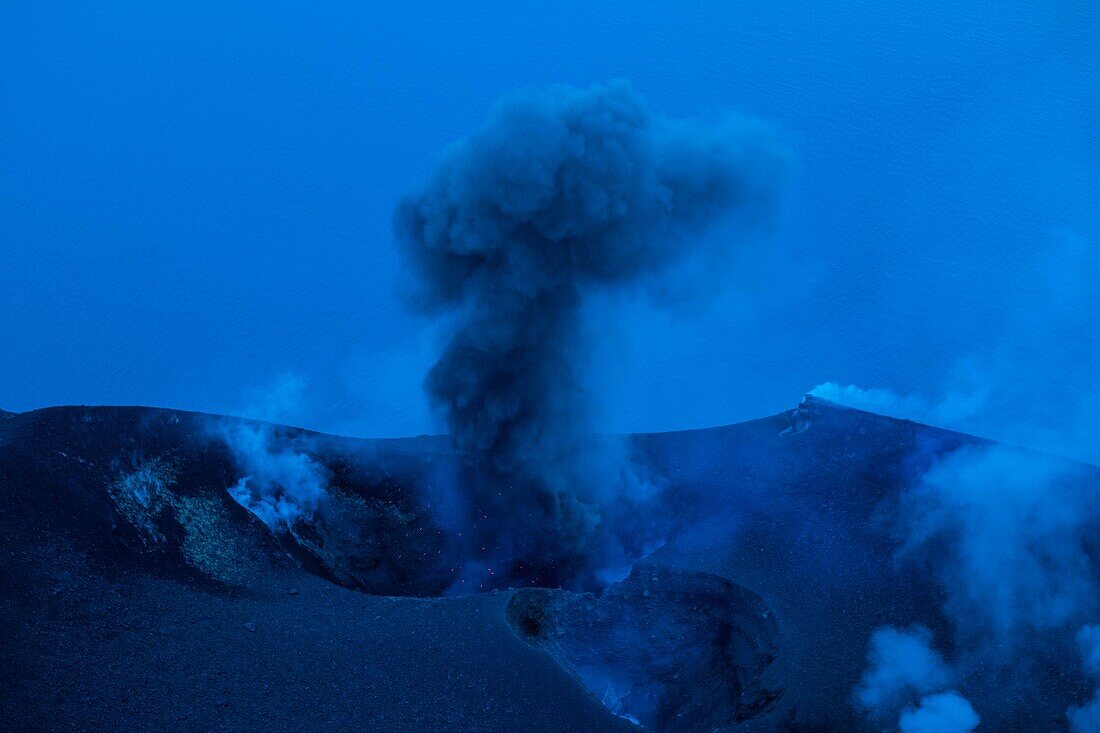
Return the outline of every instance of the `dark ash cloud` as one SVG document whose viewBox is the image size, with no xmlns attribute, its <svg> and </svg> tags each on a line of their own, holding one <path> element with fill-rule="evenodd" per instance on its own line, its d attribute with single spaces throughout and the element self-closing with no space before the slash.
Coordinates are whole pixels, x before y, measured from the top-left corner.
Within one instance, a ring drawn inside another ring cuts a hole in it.
<svg viewBox="0 0 1100 733">
<path fill-rule="evenodd" d="M 433 404 L 444 411 L 455 446 L 468 462 L 474 544 L 485 547 L 485 566 L 495 575 L 552 584 L 586 585 L 602 564 L 617 564 L 657 538 L 632 530 L 627 538 L 613 536 L 610 516 L 653 494 L 652 478 L 636 474 L 625 446 L 591 436 L 589 401 L 580 385 L 587 350 L 581 305 L 592 290 L 646 285 L 667 276 L 693 257 L 714 257 L 703 248 L 731 249 L 771 212 L 784 155 L 762 124 L 734 118 L 712 123 L 668 119 L 651 113 L 626 82 L 581 89 L 565 87 L 519 93 L 501 103 L 482 127 L 449 148 L 426 187 L 400 204 L 396 217 L 397 236 L 415 275 L 417 305 L 429 312 L 449 312 L 456 323 L 443 352 L 424 382 Z M 703 236 L 724 219 L 733 223 L 729 237 Z"/>
</svg>

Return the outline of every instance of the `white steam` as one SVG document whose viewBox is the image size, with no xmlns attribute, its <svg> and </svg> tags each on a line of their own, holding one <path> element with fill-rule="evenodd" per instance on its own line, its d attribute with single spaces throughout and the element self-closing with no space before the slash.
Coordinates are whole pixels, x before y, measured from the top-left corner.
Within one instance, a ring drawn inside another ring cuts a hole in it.
<svg viewBox="0 0 1100 733">
<path fill-rule="evenodd" d="M 274 531 L 285 531 L 300 517 L 310 517 L 327 494 L 328 479 L 326 470 L 307 455 L 291 446 L 277 444 L 270 426 L 241 424 L 226 427 L 222 433 L 238 467 L 245 475 L 228 491 L 235 500 L 262 520 Z"/>
<path fill-rule="evenodd" d="M 276 435 L 276 426 L 265 423 L 222 422 L 218 424 L 215 431 L 225 442 L 242 477 L 228 491 L 233 499 L 257 516 L 275 532 L 286 532 L 300 516 L 310 518 L 327 495 L 329 478 L 326 469 L 311 458 L 300 443 L 300 439 Z M 292 420 L 300 411 L 306 382 L 295 374 L 280 375 L 270 386 L 250 391 L 251 402 L 240 411 L 245 416 L 268 421 Z"/>
<path fill-rule="evenodd" d="M 931 644 L 932 634 L 926 627 L 918 625 L 905 630 L 888 626 L 877 629 L 872 635 L 867 669 L 856 692 L 856 703 L 872 720 L 881 722 L 892 721 L 899 711 L 898 728 L 903 733 L 967 733 L 977 726 L 979 717 L 969 702 L 956 691 L 947 689 L 957 676 Z"/>
<path fill-rule="evenodd" d="M 969 702 L 955 691 L 949 691 L 924 697 L 918 707 L 907 707 L 902 713 L 899 720 L 899 729 L 901 733 L 968 733 L 976 728 L 980 721 L 980 717 Z"/>
<path fill-rule="evenodd" d="M 1096 568 L 1087 547 L 1100 519 L 1100 505 L 1082 481 L 1082 467 L 1065 460 L 1005 446 L 963 447 L 935 463 L 903 498 L 900 524 L 904 539 L 899 556 L 904 559 L 936 557 L 938 578 L 947 595 L 946 610 L 965 641 L 987 644 L 1007 652 L 1022 633 L 1076 626 L 1097 612 Z"/>
<path fill-rule="evenodd" d="M 902 395 L 885 388 L 864 388 L 854 385 L 843 385 L 832 382 L 826 382 L 816 386 L 810 391 L 810 395 L 842 405 L 869 412 L 944 427 L 957 427 L 962 425 L 966 419 L 978 413 L 984 405 L 986 396 L 983 392 L 951 392 L 938 401 L 929 400 L 917 395 Z"/>
<path fill-rule="evenodd" d="M 1061 684 L 1040 671 L 1069 665 L 1063 650 L 1076 629 L 1086 673 L 1100 681 L 1100 627 L 1094 626 L 1100 606 L 1096 558 L 1100 524 L 1096 475 L 1090 467 L 1065 459 L 1004 445 L 971 444 L 934 457 L 901 495 L 895 525 L 898 562 L 921 566 L 931 573 L 943 594 L 942 613 L 954 629 L 953 666 L 950 670 L 930 647 L 927 630 L 879 629 L 872 639 L 871 666 L 857 692 L 857 701 L 877 723 L 889 720 L 903 699 L 899 726 L 903 733 L 971 731 L 978 723 L 979 715 L 954 689 L 962 689 L 984 701 L 999 699 L 999 707 L 983 710 L 987 725 L 999 726 L 1028 715 Z M 1074 733 L 1100 733 L 1100 695 L 1083 705 L 1065 712 Z"/>
<path fill-rule="evenodd" d="M 945 688 L 951 683 L 952 673 L 940 655 L 931 646 L 931 631 L 920 625 L 904 630 L 888 626 L 876 630 L 872 636 L 868 661 L 869 665 L 856 692 L 857 704 L 872 714 L 893 713 L 909 700 Z"/>
</svg>

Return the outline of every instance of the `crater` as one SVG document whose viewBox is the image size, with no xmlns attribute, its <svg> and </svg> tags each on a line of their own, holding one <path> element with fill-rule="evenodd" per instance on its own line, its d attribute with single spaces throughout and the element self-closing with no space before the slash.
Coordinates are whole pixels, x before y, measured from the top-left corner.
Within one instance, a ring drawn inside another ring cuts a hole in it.
<svg viewBox="0 0 1100 733">
<path fill-rule="evenodd" d="M 761 597 L 717 575 L 640 562 L 626 579 L 598 595 L 549 589 L 522 589 L 515 592 L 507 607 L 507 617 L 513 631 L 527 643 L 546 652 L 568 671 L 611 712 L 655 732 L 666 733 L 707 730 L 734 725 L 769 712 L 781 697 L 782 685 L 775 663 L 778 650 L 776 621 Z"/>
</svg>

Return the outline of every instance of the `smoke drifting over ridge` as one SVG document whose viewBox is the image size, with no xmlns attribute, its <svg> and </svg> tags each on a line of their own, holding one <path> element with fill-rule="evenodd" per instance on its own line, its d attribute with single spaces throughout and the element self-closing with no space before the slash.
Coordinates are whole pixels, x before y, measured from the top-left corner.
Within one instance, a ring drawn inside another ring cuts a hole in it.
<svg viewBox="0 0 1100 733">
<path fill-rule="evenodd" d="M 931 646 L 931 633 L 922 625 L 903 632 L 887 627 L 872 634 L 868 670 L 854 696 L 873 724 L 898 720 L 900 731 L 969 731 L 979 723 L 992 730 L 1069 730 L 1073 733 L 1100 732 L 1100 704 L 1090 682 L 1100 676 L 1100 633 L 1096 624 L 1100 607 L 1100 558 L 1097 472 L 1092 467 L 1067 459 L 1007 445 L 976 443 L 941 452 L 938 439 L 923 444 L 908 458 L 913 472 L 896 503 L 885 503 L 883 516 L 891 516 L 895 564 L 923 569 L 939 591 L 939 610 L 924 619 L 938 629 L 944 657 Z"/>
<path fill-rule="evenodd" d="M 592 436 L 589 405 L 580 384 L 586 348 L 581 306 L 591 290 L 642 285 L 672 271 L 708 246 L 733 247 L 734 241 L 715 242 L 701 235 L 718 221 L 733 217 L 743 233 L 770 213 L 783 155 L 763 125 L 735 118 L 716 123 L 667 119 L 650 113 L 629 85 L 620 82 L 583 89 L 563 87 L 517 94 L 499 105 L 484 126 L 449 149 L 425 189 L 401 203 L 396 218 L 397 237 L 418 279 L 417 305 L 430 312 L 451 311 L 456 323 L 443 352 L 424 382 L 434 406 L 444 409 L 452 440 L 471 468 L 467 483 L 475 502 L 474 544 L 492 546 L 485 561 L 505 564 L 494 572 L 545 583 L 585 584 L 597 569 L 592 563 L 613 564 L 637 554 L 642 545 L 660 539 L 633 532 L 628 540 L 609 534 L 608 512 L 616 512 L 652 493 L 650 482 L 633 471 L 625 448 Z"/>
</svg>

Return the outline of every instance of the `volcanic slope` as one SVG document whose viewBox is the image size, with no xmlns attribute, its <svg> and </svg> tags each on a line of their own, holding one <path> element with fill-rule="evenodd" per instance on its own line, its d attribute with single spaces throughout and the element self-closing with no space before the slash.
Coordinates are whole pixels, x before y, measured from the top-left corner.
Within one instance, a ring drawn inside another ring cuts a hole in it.
<svg viewBox="0 0 1100 733">
<path fill-rule="evenodd" d="M 862 730 L 867 721 L 851 705 L 875 628 L 921 623 L 948 644 L 954 631 L 929 568 L 896 562 L 897 537 L 885 518 L 924 466 L 960 449 L 993 445 L 973 437 L 809 400 L 794 410 L 752 422 L 705 430 L 633 436 L 633 451 L 666 485 L 651 512 L 673 517 L 665 544 L 601 597 L 531 589 L 447 597 L 462 557 L 445 491 L 459 466 L 445 439 L 354 440 L 241 420 L 150 408 L 54 408 L 0 416 L 0 622 L 5 685 L 0 690 L 0 727 L 12 730 L 115 730 L 120 728 L 189 730 L 570 731 L 636 730 L 634 719 L 654 730 Z M 260 436 L 263 455 L 319 478 L 325 493 L 318 508 L 280 515 L 274 532 L 236 488 L 266 481 L 227 437 Z M 997 730 L 1036 730 L 1036 722 L 1060 719 L 1092 691 L 1084 681 L 1054 675 L 1036 690 L 1036 701 Z M 993 705 L 979 684 L 969 698 L 982 713 Z M 1059 637 L 1050 648 L 1071 656 L 1071 643 Z M 1092 488 L 1100 471 L 1081 466 Z"/>
</svg>

